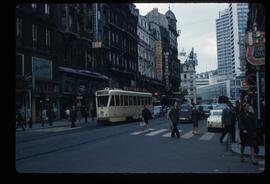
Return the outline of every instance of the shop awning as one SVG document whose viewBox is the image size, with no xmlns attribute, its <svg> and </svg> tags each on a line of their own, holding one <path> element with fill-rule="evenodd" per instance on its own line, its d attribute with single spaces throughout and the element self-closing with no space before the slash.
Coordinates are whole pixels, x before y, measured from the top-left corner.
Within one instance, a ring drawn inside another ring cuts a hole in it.
<svg viewBox="0 0 270 184">
<path fill-rule="evenodd" d="M 66 73 L 71 73 L 83 76 L 94 78 L 103 79 L 103 80 L 110 81 L 111 79 L 106 76 L 96 72 L 94 72 L 87 70 L 82 70 L 74 69 L 66 67 L 61 67 L 60 65 L 59 70 L 59 71 L 68 72 Z"/>
</svg>

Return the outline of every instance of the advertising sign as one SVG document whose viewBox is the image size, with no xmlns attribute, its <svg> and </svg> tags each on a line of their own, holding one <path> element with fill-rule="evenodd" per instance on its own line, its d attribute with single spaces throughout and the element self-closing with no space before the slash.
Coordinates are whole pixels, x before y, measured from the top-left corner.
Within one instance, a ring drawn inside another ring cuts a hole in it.
<svg viewBox="0 0 270 184">
<path fill-rule="evenodd" d="M 245 37 L 246 57 L 249 63 L 253 65 L 264 65 L 265 63 L 265 32 L 262 32 L 256 31 L 254 32 L 247 32 L 245 36 Z"/>
</svg>

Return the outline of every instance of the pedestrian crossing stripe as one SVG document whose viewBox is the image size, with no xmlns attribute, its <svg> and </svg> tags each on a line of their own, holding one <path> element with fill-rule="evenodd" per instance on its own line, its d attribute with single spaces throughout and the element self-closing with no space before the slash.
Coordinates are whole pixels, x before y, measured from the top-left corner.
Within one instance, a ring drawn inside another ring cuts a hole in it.
<svg viewBox="0 0 270 184">
<path fill-rule="evenodd" d="M 148 128 L 150 129 L 137 131 L 130 133 L 130 135 L 137 135 L 144 134 L 146 136 L 154 136 L 162 133 L 168 131 L 167 133 L 161 135 L 161 137 L 170 137 L 171 135 L 171 130 L 169 129 L 160 129 L 156 130 L 155 128 Z M 208 141 L 212 139 L 216 133 L 212 132 L 205 132 L 199 139 L 199 140 Z M 179 130 L 180 133 L 180 137 L 185 139 L 189 139 L 193 137 L 194 135 L 192 130 L 182 135 L 181 134 L 183 131 L 184 130 Z M 228 137 L 227 134 L 222 141 L 226 141 Z"/>
<path fill-rule="evenodd" d="M 266 169 L 264 168 L 259 168 L 260 171 L 264 171 Z"/>
<path fill-rule="evenodd" d="M 171 132 L 169 132 L 167 133 L 162 135 L 162 137 L 170 137 L 171 136 Z M 180 133 L 184 132 L 182 131 L 184 130 L 179 130 Z"/>
<path fill-rule="evenodd" d="M 188 139 L 192 137 L 193 135 L 192 131 L 190 131 L 185 134 L 180 137 L 183 138 Z"/>
<path fill-rule="evenodd" d="M 265 161 L 259 161 L 258 163 L 261 165 L 265 165 Z"/>
<path fill-rule="evenodd" d="M 138 131 L 131 133 L 131 135 L 137 135 L 151 131 L 156 130 L 153 128 L 149 128 L 149 129 Z"/>
<path fill-rule="evenodd" d="M 208 140 L 212 139 L 212 137 L 216 134 L 212 132 L 208 132 L 206 133 L 202 136 L 201 135 L 200 140 Z"/>
<path fill-rule="evenodd" d="M 157 130 L 146 134 L 146 136 L 153 136 L 163 132 L 168 131 L 168 129 L 159 129 L 161 130 Z"/>
</svg>

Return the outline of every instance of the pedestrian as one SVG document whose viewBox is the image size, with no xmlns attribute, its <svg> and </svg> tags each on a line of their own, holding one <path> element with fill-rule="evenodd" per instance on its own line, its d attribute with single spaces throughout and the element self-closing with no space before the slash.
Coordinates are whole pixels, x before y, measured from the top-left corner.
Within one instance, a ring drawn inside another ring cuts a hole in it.
<svg viewBox="0 0 270 184">
<path fill-rule="evenodd" d="M 221 121 L 223 129 L 222 132 L 220 139 L 220 143 L 223 143 L 223 139 L 228 132 L 229 135 L 227 136 L 231 136 L 230 134 L 232 130 L 231 131 L 232 127 L 231 129 L 232 125 L 232 113 L 230 109 L 229 108 L 225 108 L 224 110 L 223 108 L 222 115 L 222 121 Z"/>
<path fill-rule="evenodd" d="M 174 106 L 171 110 L 169 114 L 169 117 L 172 123 L 173 127 L 171 134 L 171 138 L 175 137 L 175 133 L 178 139 L 179 137 L 180 139 L 180 134 L 178 129 L 177 126 L 177 125 L 179 121 L 179 109 L 177 101 L 176 103 L 175 101 Z"/>
<path fill-rule="evenodd" d="M 48 109 L 47 113 L 48 111 L 48 122 L 51 127 L 53 125 L 54 113 L 51 108 L 49 109 Z"/>
<path fill-rule="evenodd" d="M 169 107 L 168 111 L 166 117 L 167 115 L 167 120 L 169 123 L 169 128 L 172 133 L 173 128 L 173 124 L 169 116 L 170 112 L 173 107 L 174 106 L 170 107 Z"/>
<path fill-rule="evenodd" d="M 21 126 L 24 132 L 25 130 L 25 128 L 23 122 L 24 119 L 21 112 L 19 111 L 17 111 L 16 120 L 17 124 L 16 127 L 16 131 L 18 127 Z"/>
<path fill-rule="evenodd" d="M 77 113 L 75 107 L 76 106 L 72 106 L 72 108 L 70 112 L 70 118 L 71 124 L 71 128 L 76 127 L 75 122 L 77 118 Z"/>
<path fill-rule="evenodd" d="M 252 110 L 249 104 L 243 104 L 240 109 L 239 120 L 239 127 L 241 144 L 240 151 L 240 161 L 243 162 L 244 162 L 244 157 L 243 159 L 245 145 L 250 147 L 251 160 L 254 165 L 256 165 L 258 164 L 256 160 L 255 152 L 256 140 L 256 118 L 254 114 L 253 115 Z"/>
<path fill-rule="evenodd" d="M 65 111 L 65 115 L 66 115 L 68 121 L 70 118 L 70 110 L 68 106 Z"/>
<path fill-rule="evenodd" d="M 95 115 L 96 114 L 95 109 L 96 108 L 92 107 L 91 112 L 92 121 L 94 121 Z"/>
<path fill-rule="evenodd" d="M 45 107 L 42 111 L 42 119 L 41 126 L 44 127 L 44 125 L 48 120 L 47 110 Z"/>
<path fill-rule="evenodd" d="M 235 143 L 236 142 L 235 137 L 236 133 L 235 135 L 236 127 L 236 120 L 237 112 L 236 107 L 232 107 L 231 114 L 231 138 L 233 143 Z"/>
<path fill-rule="evenodd" d="M 85 123 L 87 123 L 88 114 L 88 110 L 86 106 L 83 106 L 82 109 L 82 115 L 85 119 Z"/>
<path fill-rule="evenodd" d="M 148 127 L 148 123 L 150 122 L 148 122 L 151 118 L 152 120 L 152 115 L 150 111 L 146 106 L 147 105 L 144 105 L 144 109 L 142 111 L 142 118 L 145 123 L 145 128 L 143 129 L 147 129 Z"/>
<path fill-rule="evenodd" d="M 192 129 L 192 133 L 196 135 L 199 135 L 198 125 L 199 113 L 194 104 L 192 111 L 192 127 L 193 125 Z"/>
<path fill-rule="evenodd" d="M 30 109 L 27 109 L 26 120 L 26 121 L 29 125 L 29 128 L 32 128 L 32 124 L 31 111 Z"/>
</svg>

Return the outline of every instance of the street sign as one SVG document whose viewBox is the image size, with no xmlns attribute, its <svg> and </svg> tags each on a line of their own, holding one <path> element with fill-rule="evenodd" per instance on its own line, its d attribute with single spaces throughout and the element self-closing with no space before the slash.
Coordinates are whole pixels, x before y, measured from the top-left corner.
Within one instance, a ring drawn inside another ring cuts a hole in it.
<svg viewBox="0 0 270 184">
<path fill-rule="evenodd" d="M 247 32 L 245 36 L 245 37 L 246 57 L 248 62 L 253 65 L 264 65 L 265 63 L 265 32 L 253 31 L 255 32 Z"/>
</svg>

